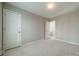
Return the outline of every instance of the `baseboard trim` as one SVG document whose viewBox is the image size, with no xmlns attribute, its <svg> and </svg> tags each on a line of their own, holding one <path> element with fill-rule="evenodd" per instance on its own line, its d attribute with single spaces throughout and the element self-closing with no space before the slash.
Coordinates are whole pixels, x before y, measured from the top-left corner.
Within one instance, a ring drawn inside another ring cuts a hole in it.
<svg viewBox="0 0 79 59">
<path fill-rule="evenodd" d="M 63 41 L 61 42 L 69 43 L 70 44 L 79 46 L 79 44 L 77 43 L 67 41 L 59 39 L 52 39 L 54 40 Z"/>
</svg>

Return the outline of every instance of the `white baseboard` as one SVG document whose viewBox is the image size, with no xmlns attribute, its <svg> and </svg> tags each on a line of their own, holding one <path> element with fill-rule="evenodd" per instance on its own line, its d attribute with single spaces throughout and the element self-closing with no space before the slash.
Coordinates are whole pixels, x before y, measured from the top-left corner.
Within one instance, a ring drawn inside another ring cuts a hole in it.
<svg viewBox="0 0 79 59">
<path fill-rule="evenodd" d="M 74 42 L 71 42 L 59 39 L 52 39 L 54 40 L 63 41 L 61 42 L 69 43 L 70 44 L 79 46 L 79 44 Z"/>
</svg>

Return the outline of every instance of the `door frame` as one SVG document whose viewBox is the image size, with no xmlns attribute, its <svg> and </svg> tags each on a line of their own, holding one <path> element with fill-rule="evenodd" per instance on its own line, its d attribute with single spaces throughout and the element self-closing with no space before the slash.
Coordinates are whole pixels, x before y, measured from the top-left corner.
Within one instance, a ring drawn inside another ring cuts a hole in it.
<svg viewBox="0 0 79 59">
<path fill-rule="evenodd" d="M 3 17 L 2 26 L 3 31 L 2 35 L 3 33 L 2 38 L 2 50 L 5 51 L 6 50 L 4 44 L 5 46 L 4 42 L 5 34 L 4 28 L 5 26 L 5 22 L 4 18 L 5 16 L 4 12 L 8 11 L 19 15 L 20 17 L 20 26 L 21 26 L 21 14 L 17 12 L 4 8 L 2 10 L 2 17 L 3 15 L 2 19 Z M 22 31 L 21 27 L 20 28 L 20 36 L 21 43 L 22 45 L 21 35 L 22 37 L 21 33 L 21 29 Z M 14 46 L 14 48 L 15 48 L 15 47 Z"/>
</svg>

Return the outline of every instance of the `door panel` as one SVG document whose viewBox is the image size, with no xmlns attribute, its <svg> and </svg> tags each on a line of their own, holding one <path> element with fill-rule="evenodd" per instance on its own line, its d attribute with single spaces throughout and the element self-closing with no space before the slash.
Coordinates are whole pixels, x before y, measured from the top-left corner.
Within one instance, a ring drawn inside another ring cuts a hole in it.
<svg viewBox="0 0 79 59">
<path fill-rule="evenodd" d="M 3 20 L 4 25 L 4 29 L 3 27 L 4 31 L 4 42 L 3 40 L 4 44 L 3 47 L 4 45 L 4 49 L 8 49 L 16 47 L 21 45 L 21 15 L 12 11 L 5 9 L 4 8 L 3 13 L 4 17 L 3 15 L 4 21 Z"/>
<path fill-rule="evenodd" d="M 49 37 L 50 33 L 50 22 L 48 21 L 46 21 L 45 26 L 45 38 L 48 39 L 49 39 L 50 35 Z"/>
</svg>

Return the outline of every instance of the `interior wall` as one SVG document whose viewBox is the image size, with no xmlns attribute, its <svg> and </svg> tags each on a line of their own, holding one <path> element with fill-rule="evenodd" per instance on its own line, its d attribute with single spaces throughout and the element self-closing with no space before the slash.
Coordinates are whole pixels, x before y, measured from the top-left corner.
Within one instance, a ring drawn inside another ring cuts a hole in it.
<svg viewBox="0 0 79 59">
<path fill-rule="evenodd" d="M 45 31 L 44 27 L 46 18 L 39 16 L 24 10 L 10 5 L 5 3 L 3 4 L 3 8 L 4 8 L 17 12 L 19 12 L 21 14 L 22 26 L 22 32 L 21 30 L 22 34 L 22 42 L 23 44 L 27 42 L 35 40 L 44 39 L 44 29 Z"/>
<path fill-rule="evenodd" d="M 2 3 L 0 1 L 0 54 L 1 56 L 2 48 Z"/>
<path fill-rule="evenodd" d="M 56 20 L 56 38 L 59 39 L 70 42 L 74 43 L 78 43 L 79 45 L 79 10 L 75 10 L 77 11 L 73 11 L 73 12 L 62 15 L 52 18 L 52 19 Z"/>
</svg>

